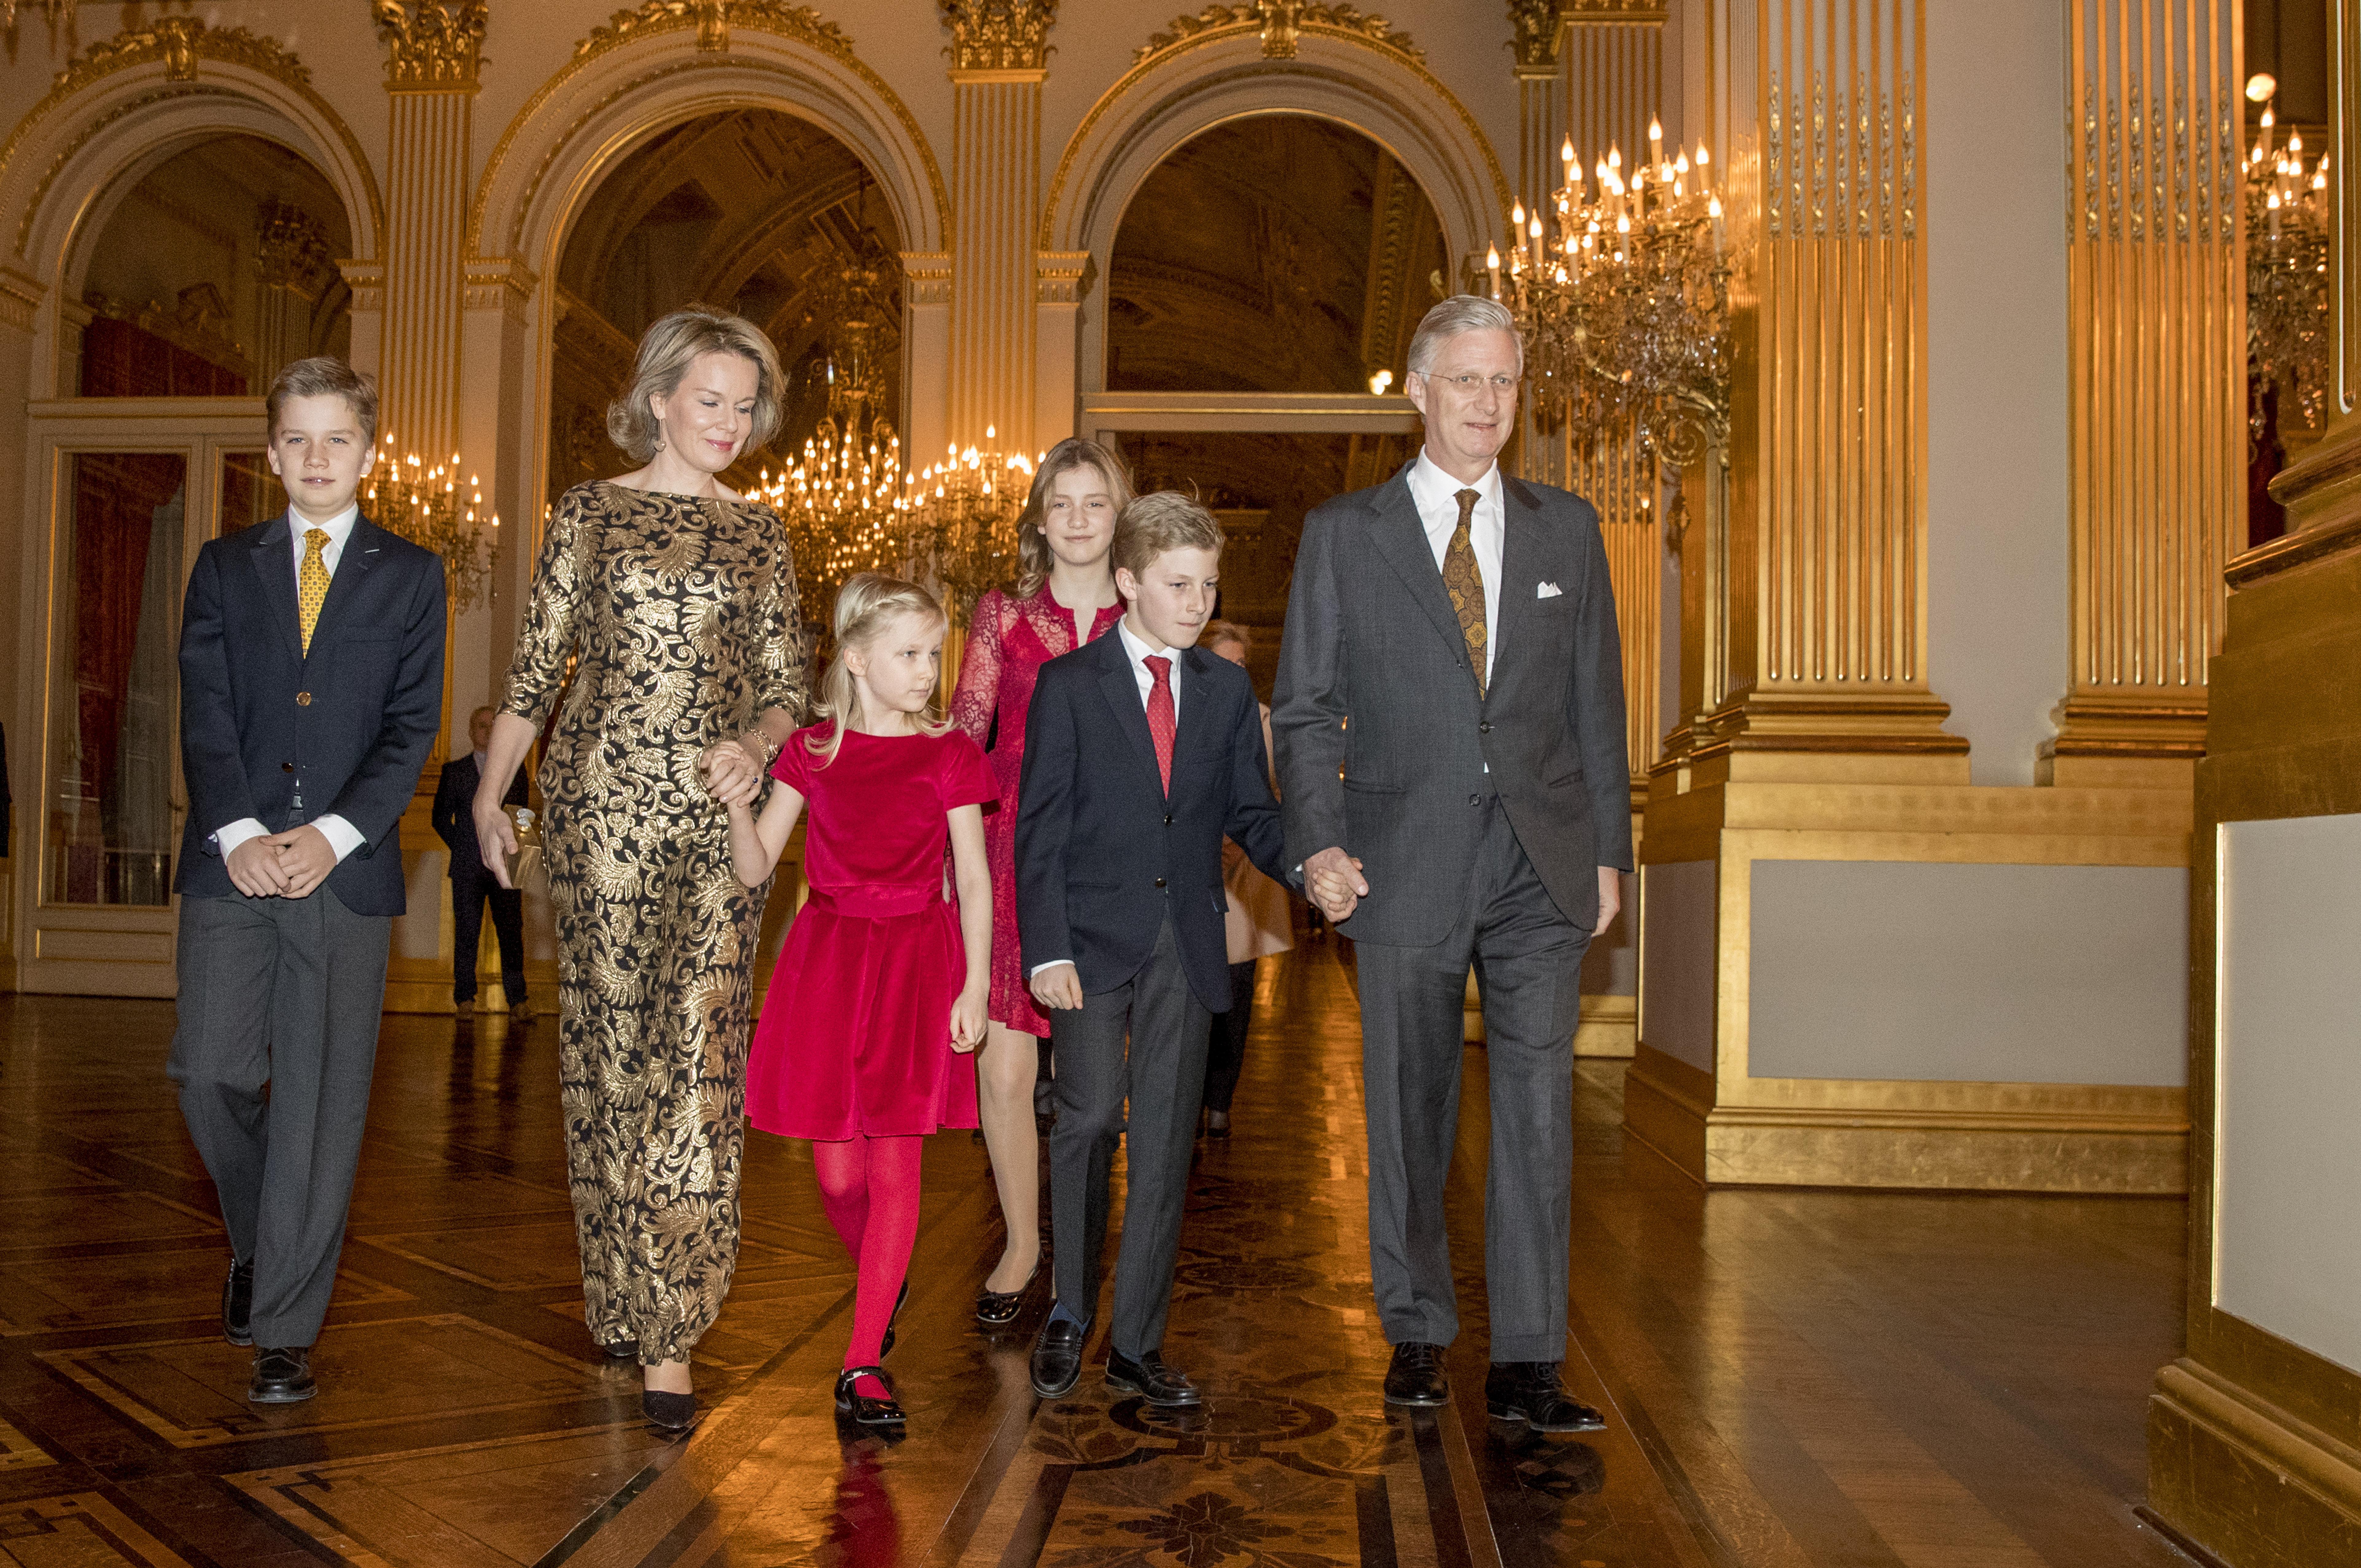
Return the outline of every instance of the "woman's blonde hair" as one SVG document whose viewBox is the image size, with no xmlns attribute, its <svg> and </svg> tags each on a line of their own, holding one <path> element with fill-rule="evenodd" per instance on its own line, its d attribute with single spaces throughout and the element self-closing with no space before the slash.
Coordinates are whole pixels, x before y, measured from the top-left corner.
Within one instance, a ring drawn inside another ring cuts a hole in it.
<svg viewBox="0 0 2361 1568">
<path fill-rule="evenodd" d="M 836 598 L 833 619 L 836 651 L 823 676 L 816 711 L 818 717 L 833 720 L 826 733 L 807 736 L 805 745 L 824 767 L 836 759 L 847 724 L 856 714 L 858 697 L 847 659 L 848 651 L 869 644 L 887 631 L 903 616 L 916 614 L 948 628 L 948 619 L 939 601 L 921 585 L 874 572 L 862 572 L 849 579 Z M 932 702 L 913 722 L 923 734 L 939 737 L 952 727 Z"/>
<path fill-rule="evenodd" d="M 1038 591 L 1052 569 L 1053 558 L 1041 526 L 1054 480 L 1065 474 L 1082 467 L 1093 468 L 1105 482 L 1117 515 L 1132 500 L 1133 492 L 1130 472 L 1121 456 L 1104 444 L 1085 438 L 1069 437 L 1058 443 L 1042 459 L 1016 525 L 1018 566 L 1016 598 L 1027 598 Z"/>
<path fill-rule="evenodd" d="M 653 458 L 662 434 L 650 406 L 652 399 L 671 397 L 697 357 L 713 353 L 733 354 L 752 361 L 758 371 L 752 431 L 741 453 L 764 448 L 778 431 L 783 416 L 780 391 L 782 378 L 775 348 L 763 332 L 744 318 L 693 303 L 657 320 L 640 340 L 631 389 L 608 410 L 607 425 L 611 441 L 635 463 L 643 465 Z"/>
</svg>

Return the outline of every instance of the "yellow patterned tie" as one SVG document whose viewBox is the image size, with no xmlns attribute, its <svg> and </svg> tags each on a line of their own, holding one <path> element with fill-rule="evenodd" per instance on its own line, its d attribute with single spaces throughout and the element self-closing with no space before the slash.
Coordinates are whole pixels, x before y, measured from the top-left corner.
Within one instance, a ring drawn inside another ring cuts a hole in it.
<svg viewBox="0 0 2361 1568">
<path fill-rule="evenodd" d="M 325 530 L 312 527 L 305 532 L 305 551 L 299 572 L 299 611 L 303 650 L 306 654 L 331 581 L 330 574 L 324 564 L 324 550 L 330 537 Z M 1480 638 L 1480 596 L 1478 615 Z"/>
<path fill-rule="evenodd" d="M 1474 489 L 1461 489 L 1455 494 L 1459 507 L 1459 517 L 1444 557 L 1443 577 L 1466 641 L 1479 699 L 1486 694 L 1487 637 L 1484 585 L 1472 544 L 1471 519 L 1481 494 Z"/>
</svg>

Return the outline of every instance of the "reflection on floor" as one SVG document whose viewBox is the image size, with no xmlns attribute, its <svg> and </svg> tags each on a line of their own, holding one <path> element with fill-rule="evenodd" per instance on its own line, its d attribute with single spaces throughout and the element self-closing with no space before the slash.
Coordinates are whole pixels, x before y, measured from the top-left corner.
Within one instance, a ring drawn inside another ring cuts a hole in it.
<svg viewBox="0 0 2361 1568">
<path fill-rule="evenodd" d="M 930 1141 L 925 1223 L 894 1369 L 912 1422 L 899 1442 L 840 1431 L 827 1395 L 848 1325 L 850 1279 L 799 1148 L 757 1135 L 748 1167 L 746 1249 L 728 1309 L 698 1355 L 708 1416 L 687 1442 L 665 1442 L 636 1420 L 636 1376 L 608 1366 L 584 1333 L 559 1145 L 552 1028 L 389 1017 L 351 1234 L 312 1404 L 267 1411 L 244 1403 L 246 1355 L 221 1342 L 214 1319 L 225 1245 L 160 1071 L 171 1011 L 156 1003 L 0 997 L 8 1044 L 0 1118 L 15 1221 L 0 1246 L 0 1563 L 817 1564 L 1538 1567 L 2132 1568 L 2182 1561 L 2136 1522 L 2147 1382 L 2178 1349 L 2182 1206 L 2169 1201 L 1699 1191 L 1620 1135 L 1618 1068 L 1581 1064 L 1571 1386 L 1609 1413 L 1610 1430 L 1584 1442 L 1504 1431 L 1482 1412 L 1482 1051 L 1471 1049 L 1454 1201 L 1465 1329 L 1450 1367 L 1460 1402 L 1435 1416 L 1386 1410 L 1376 1392 L 1387 1354 L 1368 1304 L 1356 1011 L 1334 943 L 1270 962 L 1233 1139 L 1202 1145 L 1168 1354 L 1213 1392 L 1202 1414 L 1174 1420 L 1110 1395 L 1091 1371 L 1071 1399 L 1042 1404 L 1027 1389 L 1024 1356 L 1044 1300 L 997 1338 L 977 1332 L 969 1308 L 1000 1234 L 983 1151 L 962 1135 Z"/>
</svg>

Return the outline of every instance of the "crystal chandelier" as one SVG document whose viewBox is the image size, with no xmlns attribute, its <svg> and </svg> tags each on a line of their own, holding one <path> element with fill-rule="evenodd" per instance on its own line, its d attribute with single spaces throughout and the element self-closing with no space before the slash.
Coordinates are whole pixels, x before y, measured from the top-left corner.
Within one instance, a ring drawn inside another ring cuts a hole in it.
<svg viewBox="0 0 2361 1568">
<path fill-rule="evenodd" d="M 1035 463 L 1020 454 L 1003 455 L 997 444 L 996 427 L 987 425 L 984 446 L 950 449 L 943 462 L 923 470 L 914 480 L 907 535 L 913 566 L 936 581 L 954 619 L 963 622 L 984 590 L 1014 581 L 1018 566 L 1016 524 L 1027 496 Z"/>
<path fill-rule="evenodd" d="M 786 525 L 807 621 L 826 630 L 836 594 L 847 580 L 863 571 L 902 572 L 907 565 L 906 486 L 898 437 L 873 403 L 866 356 L 840 334 L 840 354 L 831 356 L 823 371 L 829 386 L 825 413 L 794 465 L 774 476 L 763 468 L 755 493 L 777 511 Z M 867 323 L 850 323 L 841 331 L 867 327 Z"/>
<path fill-rule="evenodd" d="M 1661 125 L 1651 120 L 1649 158 L 1626 173 L 1620 147 L 1611 146 L 1587 180 L 1570 137 L 1562 146 L 1563 183 L 1552 199 L 1553 214 L 1512 209 L 1510 255 L 1489 249 L 1484 271 L 1491 297 L 1509 306 L 1524 337 L 1527 373 L 1536 415 L 1552 427 L 1571 420 L 1576 443 L 1587 453 L 1628 433 L 1675 497 L 1667 525 L 1675 549 L 1686 517 L 1678 486 L 1682 467 L 1728 443 L 1730 413 L 1730 277 L 1721 202 L 1711 187 L 1709 151 L 1703 142 L 1666 158 Z"/>
<path fill-rule="evenodd" d="M 2276 407 L 2294 412 L 2307 430 L 2318 431 L 2325 414 L 2330 372 L 2329 225 L 2328 155 L 2323 151 L 2307 170 L 2301 133 L 2290 135 L 2284 148 L 2275 147 L 2274 100 L 2265 103 L 2258 135 L 2246 159 L 2244 203 L 2247 253 L 2246 279 L 2249 374 L 2277 391 Z M 2265 398 L 2251 399 L 2250 435 L 2259 444 L 2271 437 Z"/>
<path fill-rule="evenodd" d="M 417 454 L 397 455 L 390 432 L 383 437 L 376 462 L 364 482 L 364 510 L 380 526 L 441 556 L 445 569 L 447 598 L 455 614 L 475 608 L 489 581 L 500 521 L 485 508 L 478 479 L 471 475 L 462 487 L 457 477 L 464 466 L 459 454 L 453 453 L 447 464 L 426 465 Z"/>
</svg>

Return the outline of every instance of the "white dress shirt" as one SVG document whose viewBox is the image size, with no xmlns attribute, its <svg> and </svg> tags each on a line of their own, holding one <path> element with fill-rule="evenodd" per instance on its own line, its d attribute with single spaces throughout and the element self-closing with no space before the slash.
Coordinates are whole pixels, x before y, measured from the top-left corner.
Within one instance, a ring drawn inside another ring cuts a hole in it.
<svg viewBox="0 0 2361 1568">
<path fill-rule="evenodd" d="M 1473 488 L 1480 495 L 1470 520 L 1471 544 L 1483 586 L 1487 663 L 1484 681 L 1488 688 L 1497 654 L 1504 540 L 1504 495 L 1497 462 L 1473 485 L 1465 484 L 1443 470 L 1422 450 L 1406 478 L 1439 571 L 1443 569 L 1459 518 L 1458 491 Z"/>
<path fill-rule="evenodd" d="M 1130 664 L 1145 711 L 1154 686 L 1154 674 L 1144 663 L 1155 651 L 1129 629 L 1127 616 L 1116 623 L 1116 630 Z M 1180 650 L 1167 648 L 1159 656 L 1171 661 L 1168 680 L 1172 697 L 1177 739 L 1177 718 L 1180 699 L 1181 674 L 1183 664 Z M 1028 980 L 1049 968 L 1073 963 L 1071 959 L 1056 959 L 1036 966 L 1027 973 Z"/>
<path fill-rule="evenodd" d="M 291 531 L 291 571 L 300 584 L 301 566 L 308 546 L 305 532 L 313 527 L 324 530 L 329 536 L 321 556 L 332 581 L 343 550 L 360 514 L 357 502 L 326 522 L 312 522 L 291 507 L 288 516 Z M 339 814 L 326 814 L 309 823 L 325 836 L 339 862 L 366 841 L 364 836 Z M 257 818 L 241 818 L 219 828 L 213 837 L 224 859 L 243 843 L 270 831 Z"/>
</svg>

